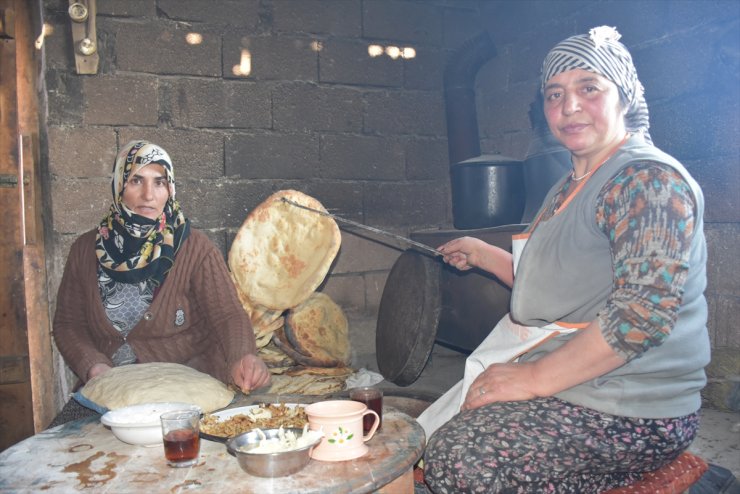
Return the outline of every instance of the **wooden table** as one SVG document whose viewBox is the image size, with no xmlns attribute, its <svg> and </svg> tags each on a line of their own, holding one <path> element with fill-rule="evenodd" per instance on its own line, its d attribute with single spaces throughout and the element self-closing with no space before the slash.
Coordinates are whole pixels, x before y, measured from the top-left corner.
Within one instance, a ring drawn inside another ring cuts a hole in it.
<svg viewBox="0 0 740 494">
<path fill-rule="evenodd" d="M 301 471 L 291 476 L 273 479 L 254 477 L 241 470 L 235 458 L 228 454 L 224 444 L 202 439 L 200 461 L 196 466 L 188 468 L 171 468 L 166 465 L 162 447 L 139 447 L 121 442 L 95 418 L 83 419 L 45 431 L 23 441 L 0 453 L 0 492 L 38 492 L 51 493 L 79 491 L 121 493 L 161 492 L 174 493 L 186 492 L 243 493 L 359 493 L 378 492 L 386 494 L 413 493 L 413 466 L 421 456 L 425 442 L 424 430 L 413 418 L 393 408 L 385 407 L 382 428 L 368 443 L 369 453 L 361 458 L 340 462 L 322 462 L 313 460 Z"/>
</svg>

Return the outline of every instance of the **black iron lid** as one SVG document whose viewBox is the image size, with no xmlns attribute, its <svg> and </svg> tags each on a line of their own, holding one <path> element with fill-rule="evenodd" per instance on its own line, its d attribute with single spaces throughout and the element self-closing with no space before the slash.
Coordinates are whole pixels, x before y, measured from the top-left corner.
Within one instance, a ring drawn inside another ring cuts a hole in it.
<svg viewBox="0 0 740 494">
<path fill-rule="evenodd" d="M 410 385 L 418 378 L 424 368 L 431 353 L 436 337 L 441 309 L 441 291 L 440 286 L 441 264 L 438 260 L 412 250 L 407 250 L 396 260 L 386 281 L 380 303 L 376 332 L 376 356 L 379 369 L 384 378 L 400 386 Z"/>
</svg>

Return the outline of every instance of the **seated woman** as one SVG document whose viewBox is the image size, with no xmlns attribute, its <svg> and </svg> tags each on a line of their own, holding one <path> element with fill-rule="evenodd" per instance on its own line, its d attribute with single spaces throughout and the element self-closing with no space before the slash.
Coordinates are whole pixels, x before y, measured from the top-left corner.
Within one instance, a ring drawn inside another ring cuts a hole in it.
<svg viewBox="0 0 740 494">
<path fill-rule="evenodd" d="M 269 384 L 270 375 L 266 365 L 257 357 L 255 340 L 249 319 L 239 300 L 222 254 L 204 233 L 191 228 L 175 198 L 175 184 L 172 163 L 168 153 L 159 146 L 142 140 L 134 140 L 125 145 L 115 160 L 112 182 L 113 205 L 98 227 L 80 236 L 72 245 L 59 289 L 53 326 L 55 342 L 66 363 L 83 382 L 109 370 L 112 366 L 151 362 L 170 362 L 184 364 L 248 391 Z M 86 414 L 72 399 L 52 425 Z"/>
<path fill-rule="evenodd" d="M 524 234 L 514 240 L 513 254 L 468 236 L 441 246 L 445 261 L 461 270 L 476 267 L 492 273 L 512 287 L 511 311 L 467 360 L 464 379 L 418 417 L 429 437 L 425 457 L 425 480 L 434 492 L 548 492 L 593 493 L 629 484 L 675 459 L 693 441 L 699 422 L 700 392 L 706 381 L 704 369 L 710 359 L 706 299 L 706 248 L 703 230 L 703 193 L 679 161 L 653 146 L 648 133 L 648 110 L 632 59 L 615 29 L 604 26 L 562 41 L 551 50 L 543 64 L 541 82 L 545 115 L 550 131 L 571 154 L 573 171 L 555 184 Z"/>
</svg>

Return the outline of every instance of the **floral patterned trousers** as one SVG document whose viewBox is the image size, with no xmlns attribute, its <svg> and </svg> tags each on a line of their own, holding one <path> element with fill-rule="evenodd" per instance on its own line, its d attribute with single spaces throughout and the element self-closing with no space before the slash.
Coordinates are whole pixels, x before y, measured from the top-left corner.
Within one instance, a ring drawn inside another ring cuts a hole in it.
<svg viewBox="0 0 740 494">
<path fill-rule="evenodd" d="M 434 493 L 598 493 L 615 487 L 628 485 L 640 479 L 643 472 L 653 471 L 673 460 L 690 445 L 698 429 L 699 417 L 697 413 L 678 418 L 648 419 L 613 416 L 551 397 L 525 401 L 496 403 L 460 413 L 430 436 L 424 457 L 424 476 L 426 484 Z"/>
</svg>

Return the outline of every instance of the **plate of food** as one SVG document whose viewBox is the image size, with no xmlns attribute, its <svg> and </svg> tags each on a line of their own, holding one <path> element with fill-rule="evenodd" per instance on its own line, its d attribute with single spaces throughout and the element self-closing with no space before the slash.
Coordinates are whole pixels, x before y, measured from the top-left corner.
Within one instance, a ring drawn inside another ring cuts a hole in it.
<svg viewBox="0 0 740 494">
<path fill-rule="evenodd" d="M 203 439 L 224 443 L 232 437 L 257 429 L 297 428 L 302 429 L 308 421 L 304 405 L 297 404 L 276 403 L 272 404 L 262 404 L 231 408 L 211 413 L 204 414 L 200 422 L 200 434 Z"/>
</svg>

